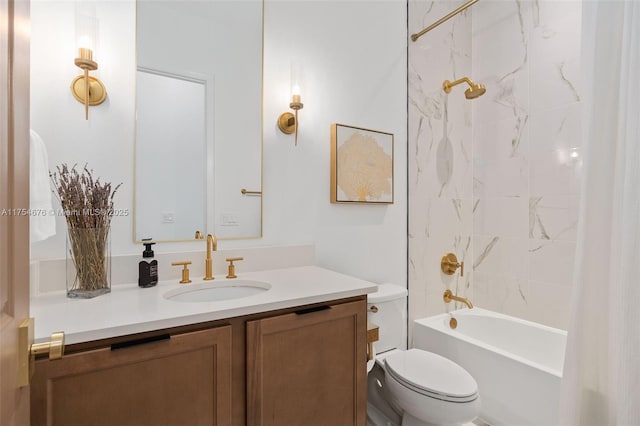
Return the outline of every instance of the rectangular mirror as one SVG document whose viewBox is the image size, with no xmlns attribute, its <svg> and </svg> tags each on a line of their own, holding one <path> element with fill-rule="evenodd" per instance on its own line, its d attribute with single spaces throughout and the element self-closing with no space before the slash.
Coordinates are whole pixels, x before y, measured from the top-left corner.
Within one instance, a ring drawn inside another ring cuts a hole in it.
<svg viewBox="0 0 640 426">
<path fill-rule="evenodd" d="M 248 238 L 261 236 L 262 184 L 262 83 L 263 5 L 262 1 L 180 0 L 138 0 L 137 5 L 136 30 L 137 71 L 136 76 L 136 110 L 134 236 L 136 241 L 146 238 L 162 241 L 193 239 L 195 230 L 214 234 L 221 238 Z"/>
</svg>

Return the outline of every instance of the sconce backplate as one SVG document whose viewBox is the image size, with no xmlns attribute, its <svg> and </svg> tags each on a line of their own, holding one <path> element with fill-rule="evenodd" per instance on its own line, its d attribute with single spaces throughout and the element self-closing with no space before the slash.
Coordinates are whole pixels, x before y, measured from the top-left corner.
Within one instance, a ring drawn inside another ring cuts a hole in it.
<svg viewBox="0 0 640 426">
<path fill-rule="evenodd" d="M 100 80 L 94 77 L 90 76 L 88 77 L 89 83 L 89 105 L 93 106 L 101 104 L 106 98 L 106 88 Z M 83 104 L 85 103 L 85 84 L 84 75 L 79 75 L 71 82 L 71 90 L 76 100 Z"/>
<path fill-rule="evenodd" d="M 286 134 L 293 134 L 295 131 L 295 115 L 289 112 L 285 112 L 279 116 L 278 121 L 278 126 L 281 131 Z"/>
</svg>

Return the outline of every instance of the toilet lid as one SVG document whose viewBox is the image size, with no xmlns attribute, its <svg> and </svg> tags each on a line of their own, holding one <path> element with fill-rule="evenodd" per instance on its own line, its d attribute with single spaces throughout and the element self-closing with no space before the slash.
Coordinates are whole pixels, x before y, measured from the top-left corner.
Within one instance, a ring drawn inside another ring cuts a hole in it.
<svg viewBox="0 0 640 426">
<path fill-rule="evenodd" d="M 385 358 L 385 365 L 388 373 L 401 384 L 421 394 L 447 401 L 462 402 L 472 401 L 476 399 L 478 389 L 476 381 L 466 370 L 452 361 L 437 354 L 417 349 L 411 349 L 406 351 L 399 351 Z"/>
</svg>

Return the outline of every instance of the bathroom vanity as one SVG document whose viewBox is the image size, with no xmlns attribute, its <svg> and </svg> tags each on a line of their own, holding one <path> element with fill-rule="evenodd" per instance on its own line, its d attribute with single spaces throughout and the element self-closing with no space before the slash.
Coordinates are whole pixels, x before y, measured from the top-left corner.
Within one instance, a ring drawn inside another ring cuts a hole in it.
<svg viewBox="0 0 640 426">
<path fill-rule="evenodd" d="M 113 293 L 88 300 L 68 300 L 62 294 L 32 300 L 32 312 L 43 327 L 36 326 L 36 340 L 44 340 L 51 329 L 66 329 L 66 354 L 59 360 L 37 359 L 31 390 L 31 417 L 33 425 L 55 424 L 134 425 L 364 425 L 366 421 L 366 294 L 377 290 L 374 284 L 313 266 L 243 274 L 248 278 L 268 282 L 272 288 L 254 296 L 211 302 L 181 302 L 165 299 L 179 284 L 163 282 L 154 289 L 114 288 Z M 127 308 L 135 305 L 139 309 L 127 315 Z"/>
</svg>

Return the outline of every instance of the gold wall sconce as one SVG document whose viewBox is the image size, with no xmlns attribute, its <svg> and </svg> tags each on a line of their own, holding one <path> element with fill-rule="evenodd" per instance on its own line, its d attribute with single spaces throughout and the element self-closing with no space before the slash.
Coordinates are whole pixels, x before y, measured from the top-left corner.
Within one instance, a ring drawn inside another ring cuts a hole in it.
<svg viewBox="0 0 640 426">
<path fill-rule="evenodd" d="M 75 58 L 74 62 L 76 66 L 83 70 L 82 74 L 73 79 L 71 86 L 71 91 L 76 100 L 85 105 L 85 119 L 88 120 L 89 106 L 93 106 L 101 104 L 106 98 L 106 89 L 103 83 L 96 77 L 89 75 L 89 71 L 94 71 L 98 69 L 98 64 L 93 59 L 93 53 L 97 38 L 97 21 L 94 10 L 86 10 L 87 6 L 81 5 L 85 10 L 76 9 L 76 34 L 79 57 Z"/>
<path fill-rule="evenodd" d="M 278 127 L 284 134 L 295 134 L 295 138 L 294 140 L 295 146 L 297 146 L 298 132 L 298 110 L 302 109 L 304 105 L 301 101 L 300 76 L 301 75 L 299 67 L 300 66 L 292 65 L 291 77 L 292 89 L 291 88 L 292 100 L 289 105 L 289 106 L 295 113 L 287 112 L 282 113 L 278 118 Z"/>
</svg>

